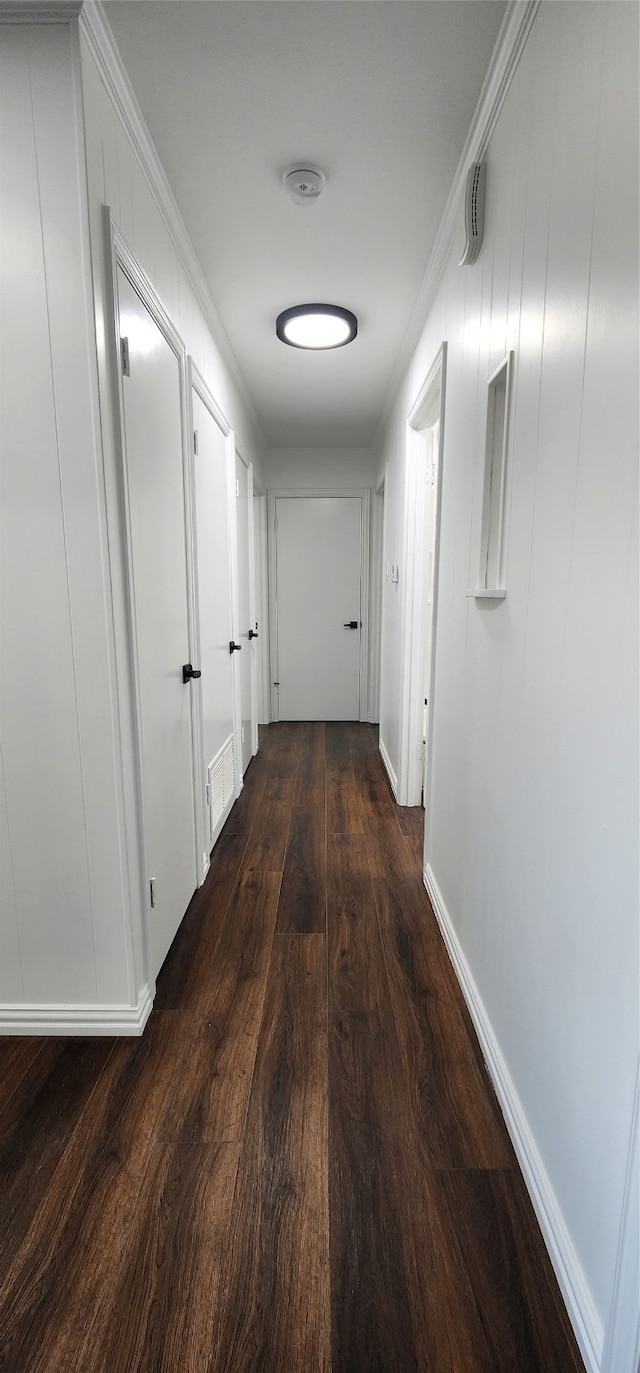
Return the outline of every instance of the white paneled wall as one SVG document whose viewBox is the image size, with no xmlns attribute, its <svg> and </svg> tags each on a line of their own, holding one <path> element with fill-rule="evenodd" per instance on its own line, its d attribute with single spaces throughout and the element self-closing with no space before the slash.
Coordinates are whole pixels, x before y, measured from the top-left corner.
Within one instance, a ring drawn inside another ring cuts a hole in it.
<svg viewBox="0 0 640 1373">
<path fill-rule="evenodd" d="M 443 339 L 448 342 L 433 750 L 433 782 L 428 875 L 515 1095 L 546 1193 L 570 1302 L 590 1367 L 598 1360 L 611 1299 L 638 1051 L 637 537 L 638 477 L 637 167 L 638 17 L 636 6 L 614 3 L 542 4 L 487 150 L 487 230 L 480 258 L 472 269 L 456 266 L 465 237 L 460 225 L 415 356 L 388 418 L 379 456 L 379 471 L 386 469 L 386 559 L 402 563 L 405 419 Z M 477 576 L 487 379 L 509 348 L 515 350 L 515 387 L 507 484 L 507 598 L 484 604 L 466 596 Z M 381 738 L 393 767 L 398 767 L 402 597 L 384 582 Z"/>
<path fill-rule="evenodd" d="M 29 23 L 0 25 L 2 135 L 2 739 L 0 979 L 0 1032 L 139 1033 L 151 1005 L 144 951 L 145 894 L 138 864 L 138 813 L 117 444 L 118 420 L 112 352 L 112 309 L 106 204 L 158 294 L 246 455 L 261 472 L 262 442 L 225 343 L 212 335 L 214 306 L 198 294 L 197 271 L 162 173 L 134 150 L 142 145 L 155 157 L 106 34 L 89 36 L 101 18 L 92 10 L 88 19 Z"/>
<path fill-rule="evenodd" d="M 101 474 L 86 217 L 77 40 L 70 25 L 5 26 L 0 29 L 2 142 L 2 735 L 5 806 L 3 810 L 2 918 L 0 922 L 0 1023 L 28 1029 L 31 1009 L 39 1007 L 56 1023 L 56 1007 L 135 1004 L 119 819 L 119 789 L 101 493 Z"/>
</svg>

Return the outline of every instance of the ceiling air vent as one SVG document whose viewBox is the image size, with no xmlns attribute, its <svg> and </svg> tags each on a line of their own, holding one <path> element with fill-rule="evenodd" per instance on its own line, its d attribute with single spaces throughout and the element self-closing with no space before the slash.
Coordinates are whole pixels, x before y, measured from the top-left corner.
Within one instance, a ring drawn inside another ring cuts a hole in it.
<svg viewBox="0 0 640 1373">
<path fill-rule="evenodd" d="M 471 265 L 477 260 L 483 241 L 485 197 L 486 163 L 472 163 L 467 175 L 464 204 L 466 243 L 459 265 Z"/>
</svg>

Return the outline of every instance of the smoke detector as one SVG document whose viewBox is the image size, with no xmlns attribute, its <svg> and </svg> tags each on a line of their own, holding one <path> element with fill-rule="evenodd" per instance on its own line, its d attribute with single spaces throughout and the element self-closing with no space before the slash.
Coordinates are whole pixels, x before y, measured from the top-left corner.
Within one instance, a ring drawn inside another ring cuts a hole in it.
<svg viewBox="0 0 640 1373">
<path fill-rule="evenodd" d="M 283 175 L 283 183 L 292 202 L 297 205 L 307 205 L 315 202 L 321 194 L 326 181 L 326 175 L 317 167 L 306 166 L 289 168 Z"/>
</svg>

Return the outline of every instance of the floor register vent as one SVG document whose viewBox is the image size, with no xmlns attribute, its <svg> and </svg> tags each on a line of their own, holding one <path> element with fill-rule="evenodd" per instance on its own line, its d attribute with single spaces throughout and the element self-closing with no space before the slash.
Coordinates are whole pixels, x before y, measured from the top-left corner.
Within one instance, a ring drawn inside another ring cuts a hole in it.
<svg viewBox="0 0 640 1373">
<path fill-rule="evenodd" d="M 216 833 L 218 823 L 225 811 L 231 798 L 235 795 L 235 762 L 234 739 L 231 735 L 207 768 L 207 794 L 209 809 L 209 828 L 210 838 L 212 841 Z"/>
</svg>

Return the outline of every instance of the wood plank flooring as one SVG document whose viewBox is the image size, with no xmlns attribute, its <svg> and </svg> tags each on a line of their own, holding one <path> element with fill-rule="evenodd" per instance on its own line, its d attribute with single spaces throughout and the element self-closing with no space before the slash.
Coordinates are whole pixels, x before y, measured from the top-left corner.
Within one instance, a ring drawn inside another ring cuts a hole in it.
<svg viewBox="0 0 640 1373">
<path fill-rule="evenodd" d="M 159 978 L 153 1013 L 142 1040 L 0 1040 L 0 1373 L 585 1373 L 457 983 L 421 882 L 421 812 L 396 808 L 381 767 L 375 731 L 367 725 L 313 723 L 266 726 L 241 795 L 214 850 L 206 884 L 194 897 Z"/>
</svg>

